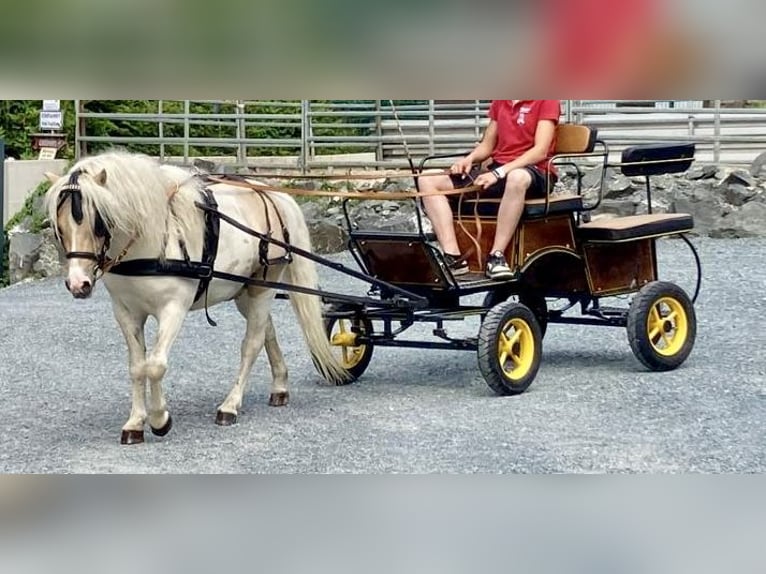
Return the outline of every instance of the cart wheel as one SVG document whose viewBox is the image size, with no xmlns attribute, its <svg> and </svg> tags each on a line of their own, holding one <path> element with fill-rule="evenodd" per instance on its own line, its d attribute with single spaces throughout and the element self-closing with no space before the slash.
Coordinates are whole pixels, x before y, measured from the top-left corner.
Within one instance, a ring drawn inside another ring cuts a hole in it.
<svg viewBox="0 0 766 574">
<path fill-rule="evenodd" d="M 494 290 L 488 292 L 483 301 L 482 306 L 489 309 L 507 300 L 517 301 L 530 309 L 534 314 L 540 327 L 541 337 L 545 336 L 547 330 L 548 320 L 548 309 L 545 297 L 539 295 L 531 292 L 525 292 L 518 295 L 510 295 L 506 292 L 499 290 Z"/>
<path fill-rule="evenodd" d="M 685 361 L 693 347 L 696 335 L 696 317 L 693 304 L 684 290 L 672 283 L 655 281 L 643 286 L 633 300 L 628 313 L 627 328 L 630 346 L 637 358 L 648 368 L 655 371 L 665 371 L 675 369 Z"/>
<path fill-rule="evenodd" d="M 350 373 L 351 377 L 341 384 L 349 384 L 355 382 L 366 370 L 371 360 L 374 348 L 373 344 L 353 345 L 355 335 L 372 333 L 372 322 L 366 319 L 331 318 L 325 320 L 325 327 L 328 338 L 344 368 Z"/>
<path fill-rule="evenodd" d="M 480 370 L 488 385 L 499 395 L 513 395 L 523 393 L 533 381 L 540 366 L 542 346 L 542 338 L 536 317 L 528 307 L 513 301 L 506 301 L 492 308 L 480 328 L 478 343 L 478 361 Z"/>
</svg>

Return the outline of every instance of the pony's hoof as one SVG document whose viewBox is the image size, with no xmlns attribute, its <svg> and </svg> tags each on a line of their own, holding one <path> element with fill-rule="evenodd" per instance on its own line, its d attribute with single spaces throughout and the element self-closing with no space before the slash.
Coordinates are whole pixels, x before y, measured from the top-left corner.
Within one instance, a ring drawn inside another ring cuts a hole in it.
<svg viewBox="0 0 766 574">
<path fill-rule="evenodd" d="M 280 392 L 276 393 L 271 393 L 269 400 L 269 406 L 279 407 L 287 405 L 289 401 L 289 392 Z"/>
<path fill-rule="evenodd" d="M 121 445 L 131 445 L 144 443 L 144 430 L 123 430 L 121 436 Z"/>
<path fill-rule="evenodd" d="M 230 426 L 234 425 L 237 421 L 237 414 L 227 413 L 229 412 L 217 411 L 216 424 L 220 426 Z"/>
<path fill-rule="evenodd" d="M 170 414 L 168 414 L 168 419 L 164 426 L 158 429 L 151 427 L 151 431 L 155 436 L 162 437 L 166 436 L 172 428 L 172 418 Z"/>
</svg>

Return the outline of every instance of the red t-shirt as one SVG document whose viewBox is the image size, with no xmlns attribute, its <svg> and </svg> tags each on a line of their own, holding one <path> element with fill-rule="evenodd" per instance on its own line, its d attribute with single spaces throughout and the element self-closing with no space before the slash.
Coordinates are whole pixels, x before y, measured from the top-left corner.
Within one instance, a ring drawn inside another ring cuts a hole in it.
<svg viewBox="0 0 766 574">
<path fill-rule="evenodd" d="M 492 100 L 488 114 L 489 118 L 497 122 L 497 142 L 492 154 L 493 160 L 501 164 L 505 164 L 517 158 L 534 146 L 537 125 L 540 120 L 551 120 L 558 124 L 561 113 L 561 100 L 520 100 L 513 104 L 511 100 Z M 544 173 L 548 170 L 547 159 L 535 165 Z M 555 146 L 555 137 L 547 156 L 552 156 Z"/>
</svg>

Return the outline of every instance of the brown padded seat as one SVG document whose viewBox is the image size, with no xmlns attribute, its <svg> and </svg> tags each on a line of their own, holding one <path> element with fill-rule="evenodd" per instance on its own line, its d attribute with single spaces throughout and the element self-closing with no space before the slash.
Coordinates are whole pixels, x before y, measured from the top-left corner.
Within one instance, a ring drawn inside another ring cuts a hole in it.
<svg viewBox="0 0 766 574">
<path fill-rule="evenodd" d="M 581 225 L 576 229 L 578 234 L 584 241 L 624 241 L 646 237 L 686 232 L 692 230 L 694 226 L 693 217 L 688 214 L 647 214 L 640 215 L 620 217 L 592 222 Z"/>
</svg>

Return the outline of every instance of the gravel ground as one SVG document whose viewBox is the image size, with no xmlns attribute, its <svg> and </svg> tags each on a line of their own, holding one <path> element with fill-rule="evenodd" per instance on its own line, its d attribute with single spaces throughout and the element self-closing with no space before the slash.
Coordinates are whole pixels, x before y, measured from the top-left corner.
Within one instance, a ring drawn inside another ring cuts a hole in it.
<svg viewBox="0 0 766 574">
<path fill-rule="evenodd" d="M 191 313 L 173 350 L 165 387 L 175 426 L 169 436 L 159 440 L 147 432 L 144 446 L 120 447 L 119 432 L 131 408 L 125 348 L 102 285 L 88 301 L 73 301 L 59 278 L 0 290 L 0 314 L 6 327 L 0 332 L 0 471 L 46 473 L 472 473 L 675 473 L 679 472 L 738 473 L 765 472 L 766 361 L 759 356 L 766 343 L 761 321 L 766 314 L 766 240 L 695 240 L 703 262 L 703 288 L 697 304 L 698 336 L 693 354 L 680 369 L 667 373 L 648 373 L 632 355 L 624 329 L 552 325 L 545 340 L 542 368 L 526 394 L 505 399 L 493 395 L 480 376 L 474 353 L 378 348 L 367 372 L 356 384 L 337 388 L 320 385 L 287 302 L 275 302 L 276 329 L 290 368 L 292 403 L 286 408 L 268 408 L 268 371 L 265 355 L 258 359 L 238 425 L 222 429 L 213 424 L 216 408 L 226 395 L 236 373 L 243 322 L 231 303 L 210 310 L 219 327 L 208 327 L 203 313 Z M 683 242 L 665 240 L 660 245 L 660 275 L 692 292 L 694 270 L 691 255 Z M 365 293 L 342 277 L 322 269 L 323 286 Z M 475 335 L 479 323 L 470 321 L 448 325 L 452 334 Z"/>
</svg>

